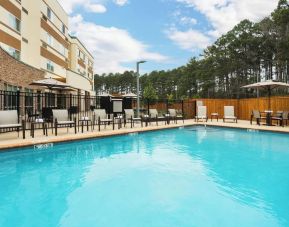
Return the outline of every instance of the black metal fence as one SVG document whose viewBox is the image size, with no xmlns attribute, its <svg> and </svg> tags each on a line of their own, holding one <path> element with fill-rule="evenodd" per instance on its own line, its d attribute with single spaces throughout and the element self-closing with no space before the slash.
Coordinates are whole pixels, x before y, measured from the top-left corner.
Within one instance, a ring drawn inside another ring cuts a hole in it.
<svg viewBox="0 0 289 227">
<path fill-rule="evenodd" d="M 26 121 L 29 121 L 33 118 L 40 116 L 43 118 L 50 119 L 52 113 L 52 109 L 67 109 L 70 115 L 89 116 L 89 115 L 93 109 L 99 108 L 99 97 L 87 95 L 60 94 L 50 93 L 40 93 L 20 92 L 0 91 L 0 110 L 17 110 L 19 116 L 23 116 Z"/>
<path fill-rule="evenodd" d="M 15 91 L 17 92 L 7 91 L 0 91 L 0 110 L 17 110 L 19 118 L 26 122 L 26 129 L 31 129 L 31 122 L 37 118 L 41 118 L 50 123 L 52 119 L 52 109 L 67 109 L 71 120 L 75 118 L 79 120 L 81 117 L 86 116 L 93 120 L 93 109 L 106 109 L 108 114 L 120 114 L 123 112 L 113 112 L 113 103 L 112 98 L 87 95 L 63 94 L 58 94 L 50 92 L 44 93 L 38 92 L 36 93 Z M 184 108 L 184 102 L 181 100 L 176 100 L 172 101 L 168 100 L 146 100 L 141 100 L 141 114 L 149 114 L 149 109 L 157 109 L 160 115 L 166 114 L 169 108 L 173 108 L 185 114 L 185 116 L 190 116 L 184 112 L 189 108 Z M 129 101 L 123 98 L 123 109 L 129 109 L 131 108 L 136 110 L 136 100 L 132 99 Z M 48 127 L 52 127 L 51 123 Z"/>
</svg>

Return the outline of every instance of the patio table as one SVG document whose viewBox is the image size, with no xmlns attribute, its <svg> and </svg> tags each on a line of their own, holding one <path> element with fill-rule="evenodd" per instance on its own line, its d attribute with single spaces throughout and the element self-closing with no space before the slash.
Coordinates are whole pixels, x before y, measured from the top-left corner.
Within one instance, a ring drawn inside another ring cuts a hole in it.
<svg viewBox="0 0 289 227">
<path fill-rule="evenodd" d="M 164 117 L 166 118 L 166 122 L 169 126 L 171 118 L 170 114 L 165 114 Z"/>
<path fill-rule="evenodd" d="M 272 110 L 266 110 L 260 113 L 266 114 L 266 125 L 268 126 L 272 126 L 272 122 L 271 119 L 273 112 Z"/>
<path fill-rule="evenodd" d="M 218 123 L 219 115 L 218 113 L 211 113 L 211 122 L 213 119 L 214 118 L 218 119 L 217 120 Z"/>
<path fill-rule="evenodd" d="M 34 138 L 35 134 L 35 126 L 38 125 L 42 126 L 43 131 L 43 135 L 44 135 L 48 136 L 47 123 L 44 119 L 40 119 L 38 118 L 31 122 L 31 137 Z"/>
<path fill-rule="evenodd" d="M 122 124 L 123 124 L 125 119 L 124 119 L 122 115 L 121 115 L 114 117 L 114 120 L 117 125 L 118 123 L 118 129 L 122 128 Z"/>
<path fill-rule="evenodd" d="M 87 129 L 88 132 L 89 130 L 89 124 L 91 125 L 91 129 L 93 132 L 93 127 L 92 120 L 87 117 L 82 117 L 84 118 L 79 119 L 78 127 L 78 131 L 79 131 L 79 127 L 81 124 L 81 130 L 83 134 L 84 130 L 84 126 L 86 123 Z"/>
</svg>

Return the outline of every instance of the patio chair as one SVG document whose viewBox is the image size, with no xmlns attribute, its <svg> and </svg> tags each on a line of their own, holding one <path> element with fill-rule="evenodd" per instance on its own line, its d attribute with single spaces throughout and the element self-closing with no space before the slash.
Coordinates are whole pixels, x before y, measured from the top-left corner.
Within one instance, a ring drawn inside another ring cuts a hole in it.
<svg viewBox="0 0 289 227">
<path fill-rule="evenodd" d="M 33 108 L 34 107 L 27 107 L 26 110 L 28 119 L 27 117 L 27 121 L 29 122 L 34 119 L 38 118 L 40 115 L 36 110 L 34 113 Z"/>
<path fill-rule="evenodd" d="M 134 110 L 132 109 L 124 109 L 125 114 L 124 121 L 125 126 L 127 122 L 128 123 L 131 123 L 131 128 L 135 127 L 134 126 L 134 123 L 137 122 L 141 122 L 142 125 L 142 123 L 141 118 L 135 118 L 134 115 Z"/>
<path fill-rule="evenodd" d="M 279 125 L 284 127 L 284 126 L 286 122 L 286 126 L 288 123 L 289 111 L 283 111 L 281 115 L 282 116 L 278 115 L 273 117 L 271 117 L 272 122 L 274 120 L 279 121 Z"/>
<path fill-rule="evenodd" d="M 156 110 L 158 109 L 149 109 L 149 116 L 150 122 L 155 121 L 157 126 L 158 126 L 158 122 L 160 121 L 164 121 L 166 125 L 167 122 L 167 119 L 164 117 L 159 115 L 158 111 Z"/>
<path fill-rule="evenodd" d="M 69 127 L 71 127 L 70 128 L 74 126 L 75 131 L 75 135 L 77 133 L 76 122 L 76 117 L 72 122 L 69 117 L 68 110 L 64 109 L 53 109 L 52 112 L 53 116 L 53 120 L 55 129 L 55 134 L 57 137 L 58 129 L 58 128 L 63 127 L 67 127 L 67 131 Z"/>
<path fill-rule="evenodd" d="M 113 128 L 114 131 L 114 122 L 113 118 L 108 118 L 108 114 L 107 114 L 105 109 L 95 109 L 93 112 L 93 124 L 97 124 L 100 132 L 100 128 L 102 124 L 103 125 L 106 127 L 106 125 L 110 125 L 112 122 Z"/>
<path fill-rule="evenodd" d="M 197 123 L 200 119 L 208 121 L 207 111 L 207 107 L 205 106 L 198 106 L 197 109 L 197 115 L 195 116 L 195 120 Z"/>
<path fill-rule="evenodd" d="M 177 123 L 177 120 L 182 120 L 184 124 L 184 117 L 183 113 L 179 114 L 177 113 L 176 109 L 168 109 L 168 113 L 169 113 L 171 119 L 176 123 Z"/>
<path fill-rule="evenodd" d="M 26 121 L 22 120 L 22 124 L 19 123 L 19 119 L 20 120 L 18 116 L 17 110 L 6 110 L 4 111 L 0 111 L 0 133 L 1 131 L 6 129 L 10 131 L 17 131 L 18 133 L 18 138 L 20 129 L 22 129 L 23 135 L 23 139 L 25 139 L 25 122 Z"/>
<path fill-rule="evenodd" d="M 264 119 L 266 120 L 266 117 L 261 115 L 260 111 L 256 110 L 253 110 L 251 116 L 250 124 L 252 125 L 252 122 L 254 118 L 256 119 L 256 123 L 259 125 L 261 124 L 261 120 Z"/>
<path fill-rule="evenodd" d="M 42 110 L 42 115 L 41 113 L 43 120 L 44 118 L 46 122 L 52 122 L 53 118 L 52 108 L 50 107 L 43 107 Z"/>
<path fill-rule="evenodd" d="M 236 124 L 237 122 L 237 117 L 235 115 L 234 110 L 234 106 L 224 106 L 224 111 L 223 122 L 225 122 L 225 120 L 233 120 Z"/>
</svg>

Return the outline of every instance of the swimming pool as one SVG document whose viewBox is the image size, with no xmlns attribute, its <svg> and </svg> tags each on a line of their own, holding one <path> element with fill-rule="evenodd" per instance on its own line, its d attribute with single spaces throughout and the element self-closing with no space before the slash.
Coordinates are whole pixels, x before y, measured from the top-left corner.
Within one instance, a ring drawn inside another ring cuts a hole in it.
<svg viewBox="0 0 289 227">
<path fill-rule="evenodd" d="M 58 144 L 46 149 L 35 150 L 31 148 L 2 153 L 0 155 L 0 226 L 10 227 L 55 226 L 72 227 L 113 226 L 229 226 L 289 226 L 289 135 L 264 132 L 249 132 L 244 130 L 196 127 L 168 130 L 68 143 Z"/>
</svg>

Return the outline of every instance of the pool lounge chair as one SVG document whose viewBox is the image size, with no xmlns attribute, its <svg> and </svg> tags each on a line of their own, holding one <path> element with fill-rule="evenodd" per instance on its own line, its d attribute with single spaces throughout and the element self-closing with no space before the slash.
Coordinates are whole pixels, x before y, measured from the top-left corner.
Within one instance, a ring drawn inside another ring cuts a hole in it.
<svg viewBox="0 0 289 227">
<path fill-rule="evenodd" d="M 207 112 L 207 107 L 205 106 L 198 106 L 197 109 L 197 115 L 195 117 L 195 121 L 197 122 L 201 119 L 206 121 L 207 123 L 208 119 Z"/>
<path fill-rule="evenodd" d="M 53 120 L 55 129 L 55 133 L 56 137 L 58 133 L 58 128 L 65 127 L 67 127 L 67 132 L 69 128 L 74 127 L 75 133 L 75 134 L 77 133 L 76 122 L 76 117 L 72 122 L 69 117 L 68 110 L 64 109 L 53 109 L 52 112 L 53 116 Z"/>
<path fill-rule="evenodd" d="M 106 127 L 108 125 L 112 124 L 113 126 L 113 131 L 115 127 L 114 122 L 113 117 L 109 118 L 107 113 L 105 109 L 95 109 L 93 112 L 93 125 L 96 124 L 98 125 L 99 132 L 100 130 L 101 125 L 104 125 Z"/>
<path fill-rule="evenodd" d="M 23 139 L 25 139 L 25 122 L 23 119 L 22 124 L 18 123 L 20 122 L 20 120 L 18 116 L 17 110 L 6 110 L 4 111 L 0 111 L 0 132 L 2 132 L 4 130 L 13 131 L 17 131 L 19 137 L 19 133 L 20 129 L 22 129 L 23 135 Z"/>
<path fill-rule="evenodd" d="M 149 116 L 150 122 L 151 122 L 155 121 L 157 126 L 158 126 L 158 122 L 163 121 L 164 121 L 166 125 L 167 121 L 168 120 L 164 117 L 159 115 L 158 111 L 156 110 L 158 109 L 150 109 L 149 112 Z"/>
<path fill-rule="evenodd" d="M 134 115 L 134 110 L 132 109 L 124 109 L 125 114 L 124 119 L 124 125 L 128 124 L 126 123 L 131 123 L 131 128 L 135 127 L 134 126 L 134 123 L 137 122 L 141 122 L 142 125 L 142 123 L 141 118 L 135 118 Z"/>
<path fill-rule="evenodd" d="M 177 113 L 176 109 L 168 109 L 169 116 L 171 120 L 173 120 L 176 124 L 177 122 L 177 120 L 182 120 L 184 124 L 184 115 L 182 113 L 180 114 Z"/>
<path fill-rule="evenodd" d="M 283 111 L 281 115 L 272 117 L 271 118 L 272 122 L 274 120 L 279 121 L 279 125 L 284 127 L 286 122 L 286 126 L 288 123 L 289 112 L 287 111 Z"/>
<path fill-rule="evenodd" d="M 252 122 L 255 117 L 257 125 L 260 125 L 261 124 L 261 120 L 263 119 L 266 120 L 266 117 L 262 116 L 260 112 L 261 111 L 255 110 L 253 110 L 251 116 L 250 124 L 252 125 Z"/>
<path fill-rule="evenodd" d="M 224 111 L 223 122 L 225 122 L 227 120 L 232 120 L 237 123 L 237 117 L 235 115 L 234 110 L 234 106 L 224 106 Z"/>
</svg>

